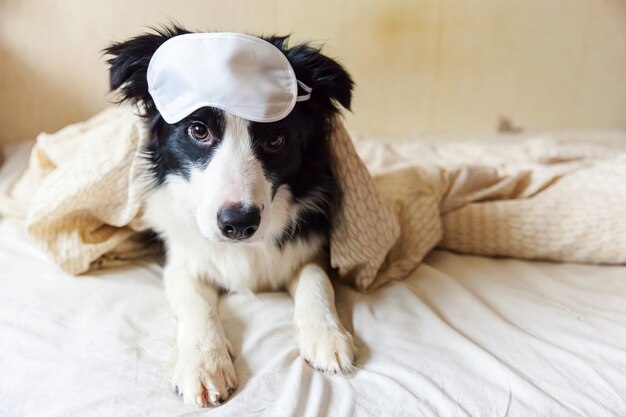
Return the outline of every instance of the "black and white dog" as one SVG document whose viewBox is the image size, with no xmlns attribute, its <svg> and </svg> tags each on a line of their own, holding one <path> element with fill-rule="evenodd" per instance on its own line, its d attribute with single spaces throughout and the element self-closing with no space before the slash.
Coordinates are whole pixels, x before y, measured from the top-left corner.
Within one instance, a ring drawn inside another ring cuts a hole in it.
<svg viewBox="0 0 626 417">
<path fill-rule="evenodd" d="M 339 321 L 335 307 L 333 290 L 327 273 L 330 220 L 334 209 L 340 204 L 341 194 L 330 166 L 329 138 L 333 119 L 339 114 L 339 105 L 349 109 L 353 83 L 349 75 L 338 63 L 305 44 L 288 48 L 286 36 L 264 38 L 282 51 L 291 64 L 298 79 L 313 88 L 310 100 L 298 104 L 285 119 L 270 123 L 250 122 L 214 108 L 200 108 L 179 122 L 168 125 L 159 113 L 148 91 L 146 73 L 152 54 L 168 39 L 189 32 L 179 27 L 173 27 L 114 44 L 104 51 L 110 55 L 110 90 L 119 91 L 121 98 L 138 104 L 149 127 L 150 137 L 146 150 L 146 172 L 152 180 L 147 192 L 145 218 L 165 242 L 167 253 L 164 281 L 167 296 L 178 322 L 177 333 L 178 360 L 171 380 L 188 404 L 216 405 L 226 400 L 238 384 L 232 361 L 233 351 L 217 315 L 218 292 L 222 290 L 245 293 L 286 288 L 294 299 L 296 325 L 301 356 L 316 369 L 330 373 L 349 373 L 353 368 L 353 339 Z"/>
</svg>

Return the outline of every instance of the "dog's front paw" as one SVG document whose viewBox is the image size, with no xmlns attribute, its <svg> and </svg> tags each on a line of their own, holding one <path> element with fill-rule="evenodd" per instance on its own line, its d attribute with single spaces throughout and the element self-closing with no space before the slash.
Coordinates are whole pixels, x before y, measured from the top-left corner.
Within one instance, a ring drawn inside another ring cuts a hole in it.
<svg viewBox="0 0 626 417">
<path fill-rule="evenodd" d="M 298 327 L 299 331 L 299 343 L 301 356 L 314 368 L 320 371 L 331 374 L 340 373 L 346 374 L 351 373 L 354 367 L 354 347 L 352 337 L 339 323 L 299 323 Z"/>
<path fill-rule="evenodd" d="M 230 353 L 233 350 L 225 345 L 208 348 L 199 347 L 181 350 L 173 373 L 172 382 L 175 389 L 183 398 L 185 403 L 198 405 L 204 407 L 211 405 L 216 406 L 222 404 L 238 386 L 237 376 L 235 372 Z"/>
</svg>

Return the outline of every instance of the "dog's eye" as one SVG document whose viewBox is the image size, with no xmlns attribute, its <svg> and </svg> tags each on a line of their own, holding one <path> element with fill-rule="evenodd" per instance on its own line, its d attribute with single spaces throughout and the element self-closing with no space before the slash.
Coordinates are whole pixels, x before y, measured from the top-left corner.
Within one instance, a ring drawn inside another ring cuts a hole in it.
<svg viewBox="0 0 626 417">
<path fill-rule="evenodd" d="M 264 148 L 269 151 L 276 151 L 280 149 L 283 145 L 285 141 L 284 136 L 280 135 L 279 135 L 270 139 L 264 143 Z"/>
<path fill-rule="evenodd" d="M 211 135 L 209 130 L 207 126 L 202 123 L 198 122 L 193 122 L 188 128 L 188 134 L 196 140 L 205 142 L 211 140 Z"/>
</svg>

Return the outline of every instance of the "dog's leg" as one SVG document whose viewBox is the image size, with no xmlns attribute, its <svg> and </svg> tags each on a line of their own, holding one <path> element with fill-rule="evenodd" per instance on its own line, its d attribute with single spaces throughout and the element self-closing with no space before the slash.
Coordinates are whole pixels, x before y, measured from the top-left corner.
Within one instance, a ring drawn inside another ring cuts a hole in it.
<svg viewBox="0 0 626 417">
<path fill-rule="evenodd" d="M 177 336 L 178 359 L 172 377 L 173 384 L 178 392 L 182 394 L 185 403 L 197 404 L 201 406 L 218 405 L 225 401 L 238 384 L 231 357 L 233 351 L 230 342 L 226 339 L 222 325 L 219 320 L 217 311 L 218 293 L 215 288 L 202 282 L 187 269 L 184 258 L 169 257 L 165 270 L 164 281 L 167 296 L 178 321 Z"/>
<path fill-rule="evenodd" d="M 329 278 L 324 270 L 318 264 L 306 264 L 296 278 L 289 283 L 288 289 L 294 300 L 294 319 L 299 335 L 300 353 L 309 364 L 320 371 L 331 373 L 348 373 L 352 371 L 354 358 L 352 337 L 345 329 L 339 320 L 335 306 L 333 289 Z"/>
</svg>

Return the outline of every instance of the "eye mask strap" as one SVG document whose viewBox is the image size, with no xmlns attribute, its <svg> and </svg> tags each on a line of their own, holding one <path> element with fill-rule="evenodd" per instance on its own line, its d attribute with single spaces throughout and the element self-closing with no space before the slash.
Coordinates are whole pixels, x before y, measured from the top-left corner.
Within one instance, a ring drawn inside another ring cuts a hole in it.
<svg viewBox="0 0 626 417">
<path fill-rule="evenodd" d="M 297 80 L 298 85 L 308 94 L 297 96 L 296 101 L 296 102 L 300 102 L 309 100 L 311 97 L 312 88 L 308 86 L 299 80 Z"/>
</svg>

